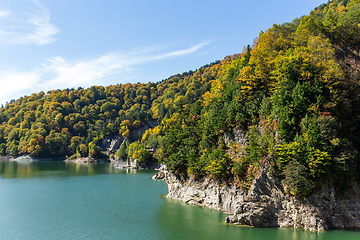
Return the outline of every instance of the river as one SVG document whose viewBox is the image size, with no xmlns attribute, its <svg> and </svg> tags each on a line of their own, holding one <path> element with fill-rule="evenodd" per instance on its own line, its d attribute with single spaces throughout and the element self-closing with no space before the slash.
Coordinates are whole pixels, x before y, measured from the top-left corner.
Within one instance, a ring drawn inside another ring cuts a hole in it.
<svg viewBox="0 0 360 240">
<path fill-rule="evenodd" d="M 271 228 L 257 228 L 229 225 L 224 223 L 226 214 L 218 211 L 166 199 L 167 187 L 165 182 L 151 179 L 155 171 L 151 170 L 135 170 L 117 169 L 107 163 L 86 164 L 59 162 L 14 162 L 0 161 L 0 239 L 239 239 L 243 240 L 272 239 L 301 240 L 306 239 L 317 240 L 360 239 L 360 230 L 334 230 L 321 233 L 314 233 L 302 230 Z"/>
</svg>

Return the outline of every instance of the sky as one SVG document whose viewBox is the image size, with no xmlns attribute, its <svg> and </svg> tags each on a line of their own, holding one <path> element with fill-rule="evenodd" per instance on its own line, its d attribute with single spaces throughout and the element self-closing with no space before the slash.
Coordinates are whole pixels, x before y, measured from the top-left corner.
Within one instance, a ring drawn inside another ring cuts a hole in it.
<svg viewBox="0 0 360 240">
<path fill-rule="evenodd" d="M 17 99 L 22 96 L 49 90 L 80 87 L 87 88 L 94 85 L 104 86 L 130 82 L 137 83 L 157 82 L 176 74 L 197 69 L 204 65 L 224 58 L 225 56 L 241 52 L 244 46 L 251 44 L 261 31 L 265 31 L 273 25 L 289 22 L 308 13 L 326 0 L 280 0 L 276 1 L 260 0 L 256 1 L 230 0 L 219 1 L 211 0 L 63 0 L 0 0 L 0 104 L 4 104 L 12 99 Z"/>
</svg>

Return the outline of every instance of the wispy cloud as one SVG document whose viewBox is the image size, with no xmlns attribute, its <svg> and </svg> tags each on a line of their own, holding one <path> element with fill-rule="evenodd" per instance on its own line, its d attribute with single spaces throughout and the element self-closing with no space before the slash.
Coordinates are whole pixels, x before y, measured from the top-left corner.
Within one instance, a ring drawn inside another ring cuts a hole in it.
<svg viewBox="0 0 360 240">
<path fill-rule="evenodd" d="M 179 56 L 193 53 L 199 50 L 209 44 L 208 42 L 202 42 L 194 46 L 187 49 L 175 51 L 164 54 L 157 56 L 154 57 L 154 59 L 160 59 L 172 57 L 176 57 Z"/>
<path fill-rule="evenodd" d="M 9 15 L 11 13 L 8 11 L 4 11 L 0 10 L 0 17 L 4 17 Z"/>
<path fill-rule="evenodd" d="M 26 14 L 26 17 L 18 19 L 13 17 L 14 18 L 9 19 L 9 23 L 6 29 L 0 29 L 0 33 L 1 37 L 0 42 L 10 44 L 33 44 L 40 45 L 47 44 L 51 43 L 55 41 L 54 35 L 55 35 L 60 31 L 54 24 L 50 23 L 50 11 L 44 6 L 36 0 L 31 0 L 34 6 L 35 7 L 31 13 Z M 0 17 L 4 18 L 11 15 L 9 11 L 0 11 Z"/>
<path fill-rule="evenodd" d="M 11 70 L 0 72 L 0 104 L 4 104 L 9 101 L 9 100 L 15 98 L 12 96 L 17 96 L 18 93 L 22 92 L 22 90 L 31 89 L 35 87 L 36 85 L 40 76 L 38 74 L 37 76 L 37 71 L 19 73 L 14 69 L 15 70 Z"/>
<path fill-rule="evenodd" d="M 20 97 L 22 95 L 29 95 L 33 92 L 46 91 L 56 89 L 84 87 L 88 87 L 92 85 L 101 85 L 114 84 L 129 81 L 129 74 L 134 75 L 141 64 L 173 58 L 191 54 L 197 52 L 209 44 L 206 42 L 202 42 L 194 46 L 184 49 L 164 52 L 160 52 L 154 48 L 140 51 L 124 53 L 120 52 L 109 53 L 95 58 L 85 60 L 71 61 L 65 59 L 61 57 L 54 57 L 48 60 L 37 69 L 27 72 L 22 72 L 17 69 L 2 71 L 0 69 L 0 103 L 4 103 L 9 100 Z"/>
<path fill-rule="evenodd" d="M 60 57 L 55 57 L 48 60 L 44 67 L 41 71 L 47 74 L 51 74 L 53 77 L 47 80 L 43 84 L 50 88 L 62 88 L 84 86 L 89 86 L 97 82 L 102 79 L 118 74 L 130 71 L 130 66 L 126 65 L 125 61 L 122 60 L 122 56 L 117 54 L 108 54 L 97 58 L 85 61 L 67 61 Z"/>
<path fill-rule="evenodd" d="M 29 17 L 28 22 L 32 27 L 33 31 L 25 35 L 21 40 L 25 43 L 34 43 L 39 45 L 52 43 L 52 42 L 56 40 L 52 37 L 59 32 L 59 30 L 54 24 L 50 23 L 50 14 L 49 10 L 42 5 L 42 4 L 35 0 L 32 0 L 37 7 L 38 10 L 34 14 L 30 14 L 30 19 Z"/>
</svg>

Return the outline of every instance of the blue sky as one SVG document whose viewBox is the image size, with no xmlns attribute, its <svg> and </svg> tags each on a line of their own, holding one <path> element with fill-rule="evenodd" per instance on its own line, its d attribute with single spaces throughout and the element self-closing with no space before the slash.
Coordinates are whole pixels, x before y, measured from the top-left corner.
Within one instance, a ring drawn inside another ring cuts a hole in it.
<svg viewBox="0 0 360 240">
<path fill-rule="evenodd" d="M 275 23 L 280 24 L 309 13 L 312 9 L 326 1 L 322 0 L 282 0 L 276 1 L 260 0 L 256 1 L 230 0 L 219 1 L 187 0 L 178 1 L 166 0 L 58 0 L 1 0 L 0 5 L 0 104 L 36 92 L 57 89 L 84 87 L 132 82 L 156 82 L 178 73 L 199 68 L 203 65 L 222 59 L 227 55 L 241 52 L 244 45 L 250 44 L 261 30 L 265 31 Z"/>
</svg>

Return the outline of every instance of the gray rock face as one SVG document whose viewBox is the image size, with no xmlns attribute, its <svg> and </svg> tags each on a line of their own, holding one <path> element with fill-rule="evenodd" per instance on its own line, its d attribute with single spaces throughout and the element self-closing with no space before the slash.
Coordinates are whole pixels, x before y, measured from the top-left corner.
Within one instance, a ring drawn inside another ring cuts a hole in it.
<svg viewBox="0 0 360 240">
<path fill-rule="evenodd" d="M 194 204 L 212 208 L 218 210 L 228 212 L 235 212 L 236 209 L 239 203 L 243 202 L 246 195 L 246 191 L 242 189 L 239 189 L 233 186 L 222 186 L 218 184 L 214 183 L 207 179 L 201 182 L 190 180 L 186 182 L 182 182 L 174 175 L 169 172 L 166 176 L 165 180 L 168 186 L 169 192 L 167 198 L 180 200 L 192 204 Z"/>
<path fill-rule="evenodd" d="M 149 128 L 156 128 L 154 127 L 158 126 L 158 120 L 156 119 L 150 119 L 152 120 L 148 120 L 147 124 Z"/>
<path fill-rule="evenodd" d="M 157 170 L 161 170 L 153 176 L 152 179 L 163 180 L 165 180 L 166 176 L 170 173 L 169 172 L 166 167 L 165 165 L 161 165 L 159 169 Z"/>
<path fill-rule="evenodd" d="M 99 145 L 105 153 L 109 156 L 117 151 L 123 142 L 127 140 L 127 139 L 122 137 L 122 135 L 116 135 L 112 137 L 105 136 L 102 140 Z M 150 120 L 140 128 L 139 129 L 131 130 L 130 135 L 130 140 L 132 141 L 136 141 L 142 138 L 142 136 L 145 132 L 147 130 L 150 128 L 154 128 L 158 125 L 157 120 Z"/>
<path fill-rule="evenodd" d="M 145 131 L 149 129 L 149 126 L 146 124 L 143 125 L 143 126 L 138 129 L 132 130 L 130 132 L 130 138 L 132 141 L 136 141 L 141 139 L 143 134 L 145 133 Z"/>
<path fill-rule="evenodd" d="M 286 194 L 282 186 L 277 180 L 269 171 L 269 162 L 265 160 L 258 176 L 254 180 L 250 189 L 245 190 L 232 185 L 228 186 L 206 179 L 202 181 L 197 181 L 191 180 L 183 181 L 179 179 L 165 168 L 154 178 L 161 178 L 167 182 L 169 192 L 167 198 L 178 200 L 192 204 L 203 206 L 222 211 L 233 214 L 226 218 L 225 222 L 240 225 L 248 225 L 262 227 L 288 227 L 301 228 L 313 231 L 323 231 L 329 229 L 360 228 L 360 187 L 356 185 L 344 195 L 337 195 L 332 184 L 328 184 L 307 197 L 297 197 Z M 224 133 L 224 141 L 228 148 L 233 141 L 241 146 L 246 146 L 246 134 L 240 129 L 233 129 L 232 131 Z M 259 126 L 260 130 L 263 126 Z"/>
<path fill-rule="evenodd" d="M 247 143 L 247 141 L 245 133 L 242 129 L 234 129 L 230 132 L 224 132 L 224 141 L 226 146 L 229 147 L 231 142 L 234 141 L 238 143 L 242 146 L 245 146 Z"/>
<path fill-rule="evenodd" d="M 141 127 L 139 129 L 131 130 L 130 134 L 130 138 L 132 141 L 136 141 L 141 139 L 146 130 L 156 127 L 158 125 L 157 120 L 149 120 Z"/>
<path fill-rule="evenodd" d="M 268 167 L 264 166 L 248 191 L 234 186 L 226 186 L 206 179 L 202 182 L 190 180 L 182 182 L 174 175 L 165 170 L 162 176 L 168 185 L 169 193 L 166 198 L 179 200 L 189 203 L 207 207 L 226 212 L 233 213 L 224 220 L 228 223 L 240 225 L 248 225 L 262 227 L 288 227 L 301 228 L 313 231 L 323 231 L 329 229 L 360 228 L 360 190 L 358 186 L 354 186 L 352 190 L 341 196 L 336 196 L 334 188 L 331 184 L 326 185 L 308 197 L 297 197 L 286 194 L 279 183 L 268 171 Z"/>
<path fill-rule="evenodd" d="M 101 147 L 103 151 L 106 151 L 106 153 L 109 157 L 109 155 L 115 153 L 120 146 L 124 140 L 124 139 L 121 135 L 117 135 L 113 137 L 107 137 L 103 138 L 100 144 L 100 148 Z"/>
</svg>

